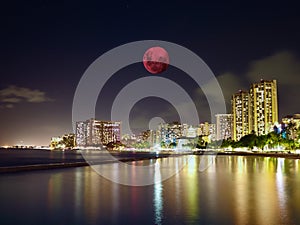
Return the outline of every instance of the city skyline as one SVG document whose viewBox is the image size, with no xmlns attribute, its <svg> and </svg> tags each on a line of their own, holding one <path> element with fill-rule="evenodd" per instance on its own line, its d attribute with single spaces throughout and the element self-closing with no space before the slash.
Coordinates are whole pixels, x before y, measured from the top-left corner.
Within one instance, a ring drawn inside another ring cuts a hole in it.
<svg viewBox="0 0 300 225">
<path fill-rule="evenodd" d="M 259 135 L 265 135 L 272 131 L 276 123 L 283 123 L 287 124 L 293 117 L 291 113 L 283 117 L 279 120 L 277 110 L 278 112 L 277 91 L 277 84 L 276 80 L 268 81 L 261 79 L 260 82 L 251 83 L 249 91 L 241 90 L 238 92 L 232 94 L 231 105 L 231 113 L 227 114 L 215 114 L 215 123 L 210 124 L 208 121 L 201 121 L 198 125 L 193 127 L 195 134 L 193 138 L 197 136 L 208 136 L 207 142 L 231 139 L 237 141 L 242 137 L 253 132 Z M 77 121 L 75 125 L 75 130 L 74 134 L 76 139 L 75 146 L 80 147 L 87 147 L 98 146 L 103 144 L 105 145 L 111 142 L 121 142 L 123 135 L 129 135 L 121 133 L 121 125 L 122 121 L 107 121 L 91 118 L 84 121 Z M 183 137 L 189 137 L 184 133 L 188 132 L 189 127 L 192 128 L 191 124 L 183 124 L 177 121 L 169 122 L 169 121 L 158 124 L 155 130 L 148 129 L 133 135 L 143 135 L 148 131 L 159 131 L 159 134 L 154 134 L 161 136 L 157 140 L 165 142 L 167 139 L 174 143 Z M 268 117 L 263 124 L 266 124 L 260 132 L 260 113 L 270 110 L 271 119 L 270 123 L 267 123 Z M 171 136 L 166 139 L 166 135 L 163 134 L 162 128 L 169 129 L 170 124 L 174 127 L 179 130 L 174 133 L 172 132 L 169 134 L 174 136 L 172 140 Z M 57 142 L 61 137 L 56 136 L 48 138 L 52 141 Z M 19 146 L 35 146 L 35 143 L 29 144 L 20 143 Z M 254 104 L 258 106 L 260 107 L 253 109 Z M 275 109 L 271 107 L 275 104 Z M 261 112 L 259 113 L 253 113 L 257 111 Z M 300 114 L 294 114 L 294 117 L 298 115 Z M 210 128 L 213 124 L 214 128 Z M 296 123 L 299 123 L 296 118 Z M 65 135 L 70 135 L 65 132 Z M 257 103 L 252 103 L 256 101 Z"/>
<path fill-rule="evenodd" d="M 225 147 L 230 143 L 236 143 L 246 136 L 251 137 L 256 137 L 260 136 L 261 140 L 268 135 L 267 139 L 271 140 L 271 135 L 279 136 L 288 141 L 297 139 L 297 130 L 299 126 L 298 117 L 299 114 L 283 117 L 279 122 L 278 117 L 277 80 L 261 80 L 258 82 L 252 83 L 248 91 L 241 90 L 237 93 L 233 93 L 231 102 L 232 110 L 230 114 L 215 114 L 215 124 L 206 122 L 193 125 L 176 121 L 172 122 L 157 122 L 157 124 L 149 124 L 149 128 L 139 134 L 134 134 L 122 133 L 121 125 L 122 121 L 118 122 L 112 121 L 103 121 L 92 118 L 85 121 L 80 121 L 76 122 L 76 143 L 73 145 L 77 147 L 98 147 L 109 146 L 112 148 L 114 142 L 117 149 L 124 148 L 153 149 L 164 148 L 180 150 L 184 150 L 196 148 L 205 148 L 210 144 L 221 147 L 224 141 Z M 57 146 L 60 141 L 54 141 L 53 146 Z M 266 141 L 263 147 L 268 146 Z M 256 145 L 261 146 L 257 141 Z M 60 142 L 63 144 L 69 142 Z"/>
<path fill-rule="evenodd" d="M 246 89 L 252 83 L 262 79 L 278 81 L 279 118 L 299 112 L 298 104 L 289 104 L 299 99 L 298 87 L 300 83 L 300 48 L 298 42 L 300 35 L 297 29 L 300 17 L 297 10 L 292 4 L 252 2 L 244 6 L 238 5 L 233 6 L 226 3 L 195 3 L 191 5 L 172 1 L 172 8 L 167 2 L 159 3 L 155 10 L 157 16 L 153 17 L 153 12 L 145 5 L 136 1 L 105 3 L 82 3 L 74 1 L 59 2 L 34 1 L 17 3 L 11 2 L 3 3 L 1 19 L 3 37 L 1 58 L 0 111 L 0 145 L 28 144 L 47 145 L 51 136 L 72 132 L 72 101 L 77 84 L 87 67 L 99 56 L 113 48 L 126 43 L 138 40 L 166 40 L 184 46 L 199 55 L 213 71 L 219 82 L 225 96 L 228 114 L 231 107 L 230 102 L 231 94 L 241 89 Z M 140 62 L 118 71 L 110 80 L 99 97 L 95 116 L 104 120 L 110 120 L 109 110 L 116 95 L 126 84 L 141 77 L 150 76 Z M 136 104 L 131 113 L 132 128 L 137 132 L 145 130 L 154 114 L 162 117 L 169 122 L 178 120 L 178 116 L 174 108 L 167 102 L 156 98 L 148 98 Z M 210 121 L 210 113 L 206 98 L 200 88 L 180 70 L 170 66 L 161 76 L 174 81 L 184 88 L 195 102 L 201 121 Z M 145 24 L 155 24 L 155 29 L 149 29 Z M 209 89 L 211 84 L 207 82 L 205 88 Z"/>
</svg>

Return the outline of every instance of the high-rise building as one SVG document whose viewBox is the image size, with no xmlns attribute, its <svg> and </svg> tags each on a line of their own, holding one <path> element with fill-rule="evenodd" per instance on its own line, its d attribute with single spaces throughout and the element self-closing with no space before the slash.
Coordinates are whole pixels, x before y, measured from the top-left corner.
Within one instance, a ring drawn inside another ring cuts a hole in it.
<svg viewBox="0 0 300 225">
<path fill-rule="evenodd" d="M 119 122 L 105 121 L 100 121 L 92 118 L 92 119 L 87 120 L 85 121 L 81 121 L 76 123 L 76 140 L 77 146 L 81 147 L 94 146 L 100 146 L 101 144 L 105 145 L 109 143 L 110 142 L 116 142 L 120 141 L 121 135 L 120 131 L 121 129 L 121 123 Z"/>
<path fill-rule="evenodd" d="M 110 142 L 120 142 L 121 140 L 121 122 L 107 121 L 99 121 L 100 133 L 100 137 L 101 143 L 105 145 L 109 143 Z"/>
<path fill-rule="evenodd" d="M 216 114 L 216 140 L 225 140 L 231 138 L 232 134 L 232 114 Z"/>
<path fill-rule="evenodd" d="M 217 140 L 216 139 L 216 124 L 209 124 L 209 135 L 208 136 L 211 141 Z"/>
<path fill-rule="evenodd" d="M 232 96 L 232 110 L 233 118 L 232 135 L 232 139 L 236 141 L 240 139 L 242 137 L 250 133 L 250 117 L 249 96 L 249 92 L 244 91 L 240 91 Z"/>
<path fill-rule="evenodd" d="M 76 145 L 82 147 L 86 146 L 87 144 L 87 122 L 85 121 L 79 121 L 81 122 L 76 122 L 76 134 L 75 132 L 76 140 Z"/>
<path fill-rule="evenodd" d="M 253 132 L 258 135 L 264 135 L 272 131 L 275 123 L 278 122 L 278 113 L 277 90 L 277 85 L 276 80 L 266 81 L 268 80 L 262 80 L 258 83 L 255 83 L 251 85 L 249 92 L 241 91 L 233 95 L 232 102 L 233 124 L 233 139 L 238 140 L 242 137 Z"/>
<path fill-rule="evenodd" d="M 266 80 L 262 80 L 258 83 L 252 84 L 249 92 L 250 96 L 250 112 L 251 116 L 250 117 L 250 128 L 251 132 L 254 131 L 258 135 L 263 135 L 269 133 L 273 128 L 275 122 L 278 122 L 278 112 L 277 89 L 277 84 L 275 79 L 270 81 Z"/>
</svg>

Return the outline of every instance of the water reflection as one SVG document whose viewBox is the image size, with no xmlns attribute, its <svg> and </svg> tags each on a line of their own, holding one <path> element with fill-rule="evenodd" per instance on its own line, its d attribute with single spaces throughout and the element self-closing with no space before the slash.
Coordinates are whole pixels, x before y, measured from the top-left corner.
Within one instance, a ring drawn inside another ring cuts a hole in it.
<svg viewBox="0 0 300 225">
<path fill-rule="evenodd" d="M 136 161 L 128 163 L 120 161 L 109 153 L 98 151 L 86 151 L 83 155 L 85 159 L 99 175 L 116 183 L 131 186 L 141 186 L 152 185 L 154 184 L 153 180 L 155 171 L 154 164 L 149 163 L 150 160 Z M 175 174 L 179 171 L 186 165 L 187 159 L 192 158 L 192 156 L 183 156 L 184 160 L 179 160 L 172 157 L 167 159 L 162 159 L 158 161 L 161 165 L 161 180 L 165 180 L 169 178 Z M 137 156 L 135 157 L 146 158 L 153 157 L 153 155 L 144 153 L 146 154 Z M 172 163 L 169 162 L 171 159 Z M 176 163 L 173 162 L 176 161 Z"/>
<path fill-rule="evenodd" d="M 143 187 L 134 187 L 117 184 L 100 176 L 89 167 L 74 168 L 1 175 L 0 184 L 0 207 L 2 218 L 0 223 L 7 224 L 143 224 L 257 224 L 296 224 L 300 219 L 300 193 L 299 160 L 275 158 L 232 156 L 217 156 L 214 162 L 204 171 L 199 171 L 200 155 L 190 158 L 184 157 L 166 158 L 151 161 L 155 169 L 149 171 L 155 181 L 160 181 L 163 169 L 161 165 L 175 166 L 187 162 L 187 166 L 166 181 Z M 133 180 L 135 171 L 119 171 L 116 164 L 112 172 L 114 176 L 125 175 L 130 172 Z M 149 161 L 133 162 L 139 165 L 149 164 Z"/>
<path fill-rule="evenodd" d="M 162 224 L 163 214 L 163 192 L 162 194 L 163 186 L 161 180 L 160 165 L 157 161 L 155 164 L 155 171 L 154 180 L 156 181 L 154 185 L 154 204 L 155 224 L 158 225 Z"/>
<path fill-rule="evenodd" d="M 278 161 L 277 165 L 276 178 L 276 185 L 278 197 L 279 205 L 280 210 L 281 208 L 281 213 L 283 213 L 285 217 L 287 213 L 285 210 L 286 208 L 285 195 L 285 182 L 284 180 L 285 178 L 283 174 L 283 168 L 285 163 L 285 159 L 283 158 L 279 158 Z"/>
<path fill-rule="evenodd" d="M 48 206 L 50 210 L 56 207 L 56 206 L 61 204 L 60 200 L 59 196 L 60 197 L 62 189 L 61 186 L 62 185 L 61 180 L 61 174 L 53 174 L 52 176 L 51 174 L 48 184 Z"/>
<path fill-rule="evenodd" d="M 188 219 L 193 220 L 198 217 L 197 216 L 199 210 L 198 209 L 198 193 L 199 189 L 197 176 L 198 172 L 198 167 L 197 158 L 194 157 L 188 161 L 187 168 L 186 177 L 187 175 L 187 180 L 185 184 L 186 187 L 185 192 L 186 190 L 189 194 L 185 200 L 186 201 L 187 201 L 188 206 L 187 210 L 189 210 L 185 213 L 188 213 L 190 218 Z"/>
<path fill-rule="evenodd" d="M 75 215 L 79 215 L 81 208 L 80 210 L 81 203 L 83 199 L 83 191 L 82 193 L 83 186 L 83 182 L 81 182 L 81 181 L 83 177 L 83 173 L 75 172 L 74 177 L 74 183 L 75 181 L 74 190 L 74 205 Z M 76 169 L 78 172 L 79 168 L 76 168 Z M 86 174 L 87 176 L 89 175 L 87 174 Z M 50 179 L 51 181 L 51 178 Z"/>
</svg>

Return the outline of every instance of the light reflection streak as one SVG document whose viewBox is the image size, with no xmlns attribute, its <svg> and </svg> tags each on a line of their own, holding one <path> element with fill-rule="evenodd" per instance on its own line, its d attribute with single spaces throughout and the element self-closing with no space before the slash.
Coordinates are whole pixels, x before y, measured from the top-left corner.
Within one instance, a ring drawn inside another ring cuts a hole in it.
<svg viewBox="0 0 300 225">
<path fill-rule="evenodd" d="M 266 156 L 261 163 L 262 167 L 261 173 L 255 174 L 254 178 L 256 178 L 251 181 L 254 182 L 255 205 L 253 207 L 255 211 L 255 216 L 258 224 L 264 225 L 265 224 L 278 224 L 278 217 L 275 215 L 280 215 L 280 209 L 278 206 L 278 199 L 276 187 L 276 179 L 274 171 L 274 165 L 277 159 L 271 158 Z"/>
<path fill-rule="evenodd" d="M 80 207 L 82 207 L 81 203 L 82 204 L 84 205 L 85 213 L 86 214 L 88 219 L 91 224 L 94 224 L 97 219 L 99 215 L 99 208 L 101 205 L 101 203 L 94 201 L 88 201 L 93 198 L 98 199 L 99 199 L 99 181 L 98 177 L 90 167 L 85 167 L 84 169 L 84 173 L 78 173 L 82 174 L 82 179 L 79 181 L 84 182 L 82 187 L 81 192 L 84 191 L 84 196 L 81 197 Z"/>
<path fill-rule="evenodd" d="M 243 161 L 243 157 L 239 156 L 238 157 L 237 159 L 238 163 L 238 171 L 239 173 L 243 173 L 243 171 L 244 173 L 243 168 L 245 165 Z"/>
<path fill-rule="evenodd" d="M 82 183 L 83 176 L 82 178 L 82 173 L 79 172 L 80 169 L 78 168 L 76 168 L 75 177 L 74 193 L 75 205 L 74 203 L 75 213 L 76 211 L 75 215 L 79 215 L 80 213 L 80 209 L 82 201 L 82 189 L 83 181 Z"/>
<path fill-rule="evenodd" d="M 50 178 L 48 182 L 48 207 L 51 208 L 56 208 L 60 206 L 61 198 L 60 198 L 62 190 L 62 186 L 61 179 L 62 181 L 61 174 L 54 174 L 50 176 Z"/>
<path fill-rule="evenodd" d="M 283 173 L 284 173 L 283 169 L 285 164 L 285 159 L 283 158 L 278 158 L 277 163 L 276 179 L 276 183 L 278 198 L 280 211 L 286 216 L 286 205 L 285 192 L 284 177 Z"/>
<path fill-rule="evenodd" d="M 236 224 L 245 224 L 245 223 L 248 219 L 249 205 L 249 201 L 251 197 L 250 194 L 250 187 L 249 176 L 247 172 L 247 160 L 242 160 L 245 158 L 243 157 L 238 157 L 237 159 L 238 167 L 238 171 L 232 175 L 234 175 L 234 178 L 237 185 L 235 185 L 234 190 L 235 196 L 234 200 L 235 200 L 237 206 L 235 207 L 236 213 Z"/>
<path fill-rule="evenodd" d="M 119 185 L 115 183 L 111 183 L 111 189 L 112 209 L 111 220 L 113 224 L 116 224 L 118 221 L 118 216 L 120 205 L 120 200 Z M 115 176 L 119 176 L 118 172 L 119 173 L 120 172 L 118 167 L 119 167 L 117 163 L 114 163 L 113 170 L 117 170 L 115 172 Z M 124 172 L 127 170 L 123 171 Z"/>
<path fill-rule="evenodd" d="M 216 164 L 214 163 L 204 172 L 206 179 L 205 177 L 206 182 L 206 186 L 207 186 L 205 195 L 207 199 L 208 209 L 212 210 L 213 211 L 216 206 L 217 202 L 216 203 L 217 193 L 218 195 L 217 185 L 216 180 L 217 182 L 216 175 L 217 175 L 216 170 Z M 205 157 L 210 157 L 208 156 L 202 156 Z M 206 160 L 205 159 L 202 159 L 202 160 Z M 206 159 L 207 160 L 209 160 L 210 159 Z M 219 160 L 220 162 L 222 161 L 220 160 Z M 200 193 L 201 195 L 201 192 Z"/>
<path fill-rule="evenodd" d="M 155 224 L 158 225 L 162 224 L 163 214 L 163 192 L 162 194 L 163 187 L 161 179 L 160 166 L 160 165 L 157 161 L 155 164 L 155 169 L 154 178 L 155 182 L 154 187 L 154 206 L 155 220 Z"/>
<path fill-rule="evenodd" d="M 186 213 L 190 216 L 193 221 L 197 218 L 199 211 L 198 204 L 198 200 L 199 196 L 198 195 L 199 191 L 198 180 L 198 176 L 199 168 L 196 160 L 197 160 L 196 156 L 189 158 L 189 160 L 187 166 L 187 176 L 186 189 L 187 195 L 186 199 L 188 207 L 188 211 Z M 203 160 L 199 161 L 203 163 Z"/>
<path fill-rule="evenodd" d="M 175 181 L 175 192 L 176 206 L 175 213 L 176 211 L 175 215 L 178 215 L 180 213 L 181 207 L 181 197 L 180 199 L 181 191 L 180 174 L 180 172 L 179 172 L 177 173 L 176 173 L 174 177 Z M 179 160 L 177 157 L 176 162 L 176 169 L 178 172 L 178 160 Z"/>
</svg>

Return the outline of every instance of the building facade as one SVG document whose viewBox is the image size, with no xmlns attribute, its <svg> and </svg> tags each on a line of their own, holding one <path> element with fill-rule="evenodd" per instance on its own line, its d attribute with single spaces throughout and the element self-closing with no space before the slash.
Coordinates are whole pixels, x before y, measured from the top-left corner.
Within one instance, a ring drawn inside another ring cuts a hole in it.
<svg viewBox="0 0 300 225">
<path fill-rule="evenodd" d="M 266 80 L 262 80 L 258 83 L 252 84 L 249 92 L 250 96 L 250 111 L 251 115 L 250 120 L 250 130 L 254 132 L 258 135 L 264 135 L 268 133 L 273 130 L 273 127 L 276 122 L 278 122 L 278 111 L 277 88 L 277 83 L 275 79 L 270 81 Z"/>
<path fill-rule="evenodd" d="M 81 121 L 76 123 L 76 142 L 78 147 L 101 146 L 102 144 L 105 145 L 111 142 L 119 142 L 121 138 L 121 122 L 103 121 L 97 120 L 92 118 L 92 119 L 87 120 L 85 121 Z"/>
<path fill-rule="evenodd" d="M 206 136 L 208 137 L 210 141 L 212 141 L 216 140 L 216 124 L 205 122 L 204 123 L 200 123 L 197 130 L 197 136 Z"/>
<path fill-rule="evenodd" d="M 87 144 L 87 122 L 85 121 L 79 121 L 81 122 L 76 122 L 76 134 L 75 132 L 76 140 L 76 145 L 82 147 L 86 146 Z"/>
<path fill-rule="evenodd" d="M 185 125 L 183 125 L 177 122 L 172 122 L 174 123 L 164 123 L 160 124 L 158 128 L 161 142 L 164 142 L 168 144 L 171 143 L 176 143 L 176 140 L 181 137 L 182 137 L 184 128 Z"/>
<path fill-rule="evenodd" d="M 240 139 L 242 137 L 250 133 L 251 132 L 250 127 L 250 109 L 249 105 L 250 103 L 249 92 L 244 91 L 240 91 L 232 96 L 232 113 L 233 117 L 232 122 L 233 122 L 232 127 L 232 139 L 236 141 Z"/>
<path fill-rule="evenodd" d="M 232 114 L 216 114 L 216 140 L 224 140 L 228 139 L 232 137 L 232 118 L 233 118 Z"/>
</svg>

